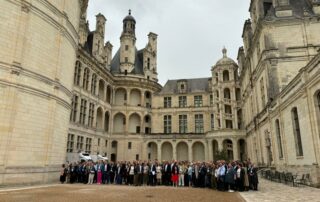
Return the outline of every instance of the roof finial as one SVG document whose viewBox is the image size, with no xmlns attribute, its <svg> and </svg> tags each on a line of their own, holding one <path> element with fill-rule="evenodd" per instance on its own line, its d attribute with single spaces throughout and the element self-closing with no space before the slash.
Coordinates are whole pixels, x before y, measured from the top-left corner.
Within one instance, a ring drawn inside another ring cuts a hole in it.
<svg viewBox="0 0 320 202">
<path fill-rule="evenodd" d="M 129 9 L 129 15 L 131 15 L 131 9 Z"/>
<path fill-rule="evenodd" d="M 227 57 L 227 50 L 225 46 L 224 47 L 222 51 L 224 59 L 225 58 Z"/>
</svg>

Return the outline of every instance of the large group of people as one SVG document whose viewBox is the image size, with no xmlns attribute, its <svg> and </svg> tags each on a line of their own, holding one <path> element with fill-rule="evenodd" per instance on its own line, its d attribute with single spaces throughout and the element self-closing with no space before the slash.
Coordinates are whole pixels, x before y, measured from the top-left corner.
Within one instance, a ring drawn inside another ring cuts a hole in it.
<svg viewBox="0 0 320 202">
<path fill-rule="evenodd" d="M 228 162 L 221 160 L 214 162 L 206 162 L 166 161 L 160 162 L 156 160 L 152 161 L 138 161 L 130 162 L 124 161 L 112 162 L 104 161 L 94 162 L 90 161 L 74 163 L 63 164 L 61 170 L 60 179 L 61 183 L 107 184 L 111 184 L 135 186 L 155 186 L 162 185 L 178 187 L 183 187 L 187 186 L 192 187 L 209 188 L 216 189 L 220 191 L 227 191 L 231 192 L 236 191 L 258 190 L 258 181 L 257 168 L 249 159 L 243 162 L 237 161 Z"/>
</svg>

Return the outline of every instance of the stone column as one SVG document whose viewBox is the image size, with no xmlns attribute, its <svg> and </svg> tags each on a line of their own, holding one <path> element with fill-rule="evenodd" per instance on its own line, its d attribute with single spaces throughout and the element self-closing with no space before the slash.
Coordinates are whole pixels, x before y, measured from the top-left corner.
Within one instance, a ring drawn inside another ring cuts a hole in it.
<svg viewBox="0 0 320 202">
<path fill-rule="evenodd" d="M 205 157 L 205 161 L 208 161 L 209 157 L 208 152 L 208 140 L 206 140 L 204 145 Z"/>
<path fill-rule="evenodd" d="M 238 160 L 239 159 L 238 144 L 237 139 L 232 139 L 233 150 L 233 154 L 234 160 Z"/>
<path fill-rule="evenodd" d="M 127 99 L 126 101 L 127 105 L 130 105 L 130 97 L 131 89 L 126 89 Z"/>
<path fill-rule="evenodd" d="M 213 148 L 212 141 L 214 140 L 207 140 L 208 147 L 207 152 L 208 150 L 208 160 L 211 161 L 213 160 Z"/>
<path fill-rule="evenodd" d="M 140 105 L 143 107 L 145 107 L 145 104 L 144 101 L 145 103 L 144 99 L 144 95 L 145 91 L 141 91 L 141 96 Z"/>
<path fill-rule="evenodd" d="M 188 149 L 189 161 L 192 162 L 193 160 L 193 155 L 192 146 L 192 142 L 189 142 L 188 145 Z"/>
<path fill-rule="evenodd" d="M 161 143 L 157 143 L 157 157 L 159 161 L 163 161 L 162 160 L 161 157 L 162 159 L 161 152 Z"/>
<path fill-rule="evenodd" d="M 223 140 L 221 139 L 219 139 L 217 140 L 218 144 L 218 151 L 222 151 L 223 149 Z"/>
<path fill-rule="evenodd" d="M 176 146 L 176 142 L 174 142 L 172 143 L 173 151 L 173 160 L 177 160 L 177 155 Z"/>
</svg>

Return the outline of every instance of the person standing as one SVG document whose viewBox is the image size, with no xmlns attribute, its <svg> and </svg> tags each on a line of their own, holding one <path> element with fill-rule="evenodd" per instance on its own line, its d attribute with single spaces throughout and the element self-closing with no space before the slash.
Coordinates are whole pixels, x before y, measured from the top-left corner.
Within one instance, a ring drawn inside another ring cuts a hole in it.
<svg viewBox="0 0 320 202">
<path fill-rule="evenodd" d="M 97 165 L 97 184 L 101 184 L 102 182 L 102 176 L 103 170 L 101 170 L 105 168 L 104 167 L 101 163 L 102 162 L 98 162 Z"/>
<path fill-rule="evenodd" d="M 171 179 L 173 186 L 173 187 L 177 187 L 178 186 L 179 174 L 179 168 L 177 164 L 176 163 L 175 161 L 174 163 L 171 170 L 172 170 Z"/>
<path fill-rule="evenodd" d="M 156 173 L 157 177 L 156 175 L 157 183 L 157 185 L 161 185 L 163 183 L 161 182 L 162 176 L 162 166 L 161 168 L 160 164 L 157 163 L 156 166 Z"/>
<path fill-rule="evenodd" d="M 88 184 L 93 184 L 93 183 L 95 172 L 96 171 L 94 166 L 93 163 L 90 162 L 88 168 L 89 171 Z"/>
<path fill-rule="evenodd" d="M 180 162 L 179 167 L 179 187 L 183 187 L 184 185 L 184 178 L 185 168 L 186 170 L 184 163 Z"/>
<path fill-rule="evenodd" d="M 66 180 L 67 170 L 64 163 L 63 165 L 62 163 L 62 166 L 60 172 L 60 181 L 62 185 Z"/>
<path fill-rule="evenodd" d="M 231 164 L 230 162 L 228 165 L 227 172 L 225 178 L 226 183 L 228 192 L 233 192 L 235 191 L 231 189 L 234 187 L 236 176 L 234 169 L 234 168 Z"/>
</svg>

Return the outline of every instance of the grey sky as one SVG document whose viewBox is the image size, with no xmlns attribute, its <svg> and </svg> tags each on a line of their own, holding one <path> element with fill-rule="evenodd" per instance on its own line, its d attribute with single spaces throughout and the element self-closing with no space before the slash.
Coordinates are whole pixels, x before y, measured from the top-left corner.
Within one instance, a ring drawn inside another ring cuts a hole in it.
<svg viewBox="0 0 320 202">
<path fill-rule="evenodd" d="M 110 41 L 113 45 L 113 55 L 118 50 L 120 43 L 119 39 L 122 29 L 122 20 L 128 13 L 128 9 L 132 9 L 132 14 L 135 18 L 137 22 L 136 29 L 137 42 L 136 44 L 138 49 L 144 48 L 147 42 L 147 33 L 152 32 L 158 34 L 158 79 L 163 86 L 168 79 L 211 77 L 210 69 L 222 55 L 221 51 L 224 45 L 228 50 L 228 56 L 236 60 L 238 49 L 242 44 L 242 30 L 245 20 L 249 18 L 249 0 L 89 0 L 88 17 L 91 31 L 95 26 L 95 15 L 101 13 L 107 18 L 106 29 L 106 41 Z"/>
</svg>

